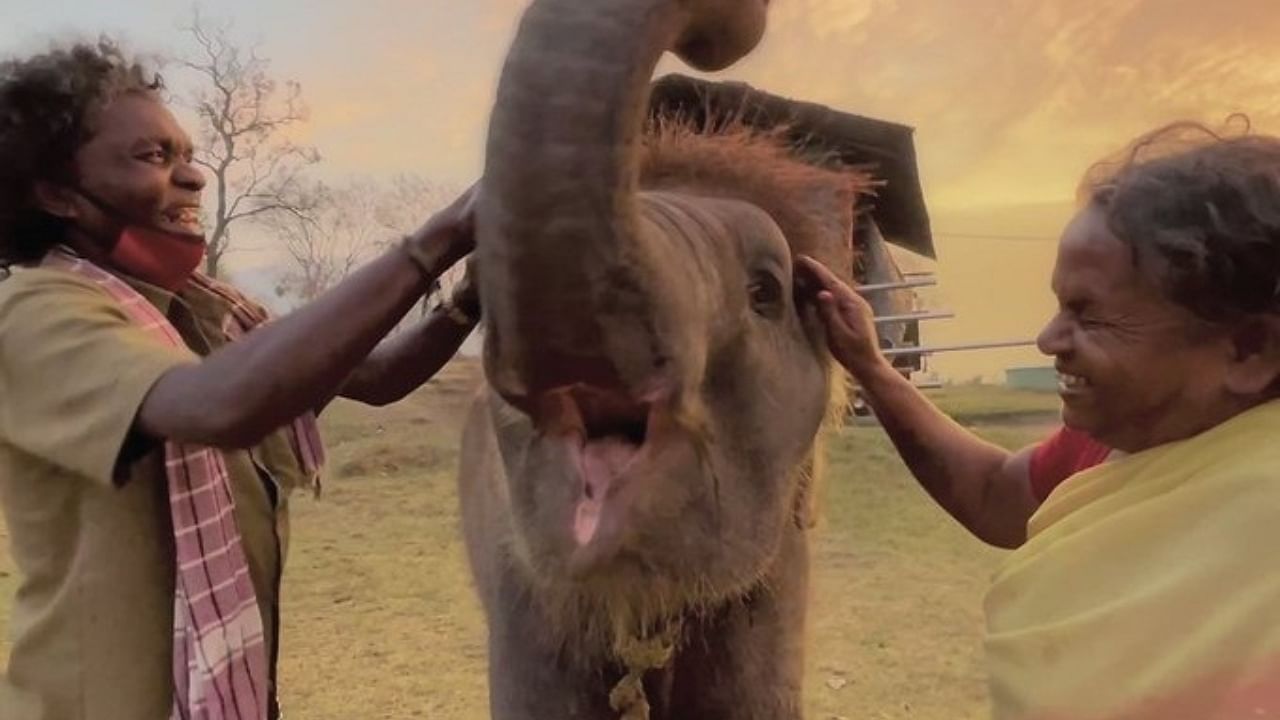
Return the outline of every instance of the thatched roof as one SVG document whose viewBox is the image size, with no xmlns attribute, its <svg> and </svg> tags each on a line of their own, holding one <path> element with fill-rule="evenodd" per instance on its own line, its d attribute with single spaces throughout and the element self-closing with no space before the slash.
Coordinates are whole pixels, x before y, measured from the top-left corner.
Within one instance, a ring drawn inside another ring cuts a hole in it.
<svg viewBox="0 0 1280 720">
<path fill-rule="evenodd" d="M 838 111 L 822 105 L 797 101 L 763 92 L 742 83 L 717 83 L 674 74 L 658 79 L 653 86 L 651 109 L 654 113 L 679 112 L 698 123 L 705 122 L 709 110 L 714 118 L 736 115 L 749 125 L 765 128 L 788 124 L 794 140 L 807 150 L 836 156 L 844 163 L 867 166 L 875 177 L 885 182 L 871 201 L 871 213 L 883 236 L 891 243 L 930 258 L 936 258 L 929 221 L 919 177 L 911 127 Z"/>
</svg>

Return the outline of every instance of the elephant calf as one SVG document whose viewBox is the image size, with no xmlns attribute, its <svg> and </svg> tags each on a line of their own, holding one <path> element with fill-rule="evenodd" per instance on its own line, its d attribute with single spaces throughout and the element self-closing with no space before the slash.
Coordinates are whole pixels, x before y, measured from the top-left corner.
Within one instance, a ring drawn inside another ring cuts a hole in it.
<svg viewBox="0 0 1280 720">
<path fill-rule="evenodd" d="M 843 391 L 808 302 L 793 286 L 793 258 L 805 253 L 848 276 L 855 205 L 871 184 L 862 173 L 803 162 L 777 137 L 726 124 L 719 132 L 695 132 L 675 120 L 647 125 L 648 80 L 661 54 L 670 49 L 700 69 L 722 69 L 752 50 L 764 31 L 766 0 L 534 0 L 523 20 L 505 68 L 492 118 L 478 219 L 478 280 L 485 313 L 487 387 L 474 405 L 464 436 L 460 486 L 465 542 L 489 628 L 491 713 L 500 720 L 609 720 L 650 717 L 668 720 L 794 720 L 800 717 L 808 561 L 807 511 L 822 428 Z"/>
</svg>

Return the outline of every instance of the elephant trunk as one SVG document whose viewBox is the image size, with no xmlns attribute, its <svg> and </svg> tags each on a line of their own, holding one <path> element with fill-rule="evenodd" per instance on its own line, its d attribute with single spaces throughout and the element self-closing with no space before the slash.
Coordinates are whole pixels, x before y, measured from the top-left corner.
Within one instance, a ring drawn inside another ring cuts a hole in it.
<svg viewBox="0 0 1280 720">
<path fill-rule="evenodd" d="M 493 387 L 515 403 L 575 382 L 635 391 L 660 371 L 666 359 L 654 325 L 663 315 L 662 304 L 675 301 L 651 291 L 661 255 L 672 243 L 652 241 L 661 231 L 641 213 L 637 192 L 639 143 L 647 108 L 650 76 L 662 54 L 671 49 L 700 70 L 724 68 L 751 50 L 762 35 L 767 0 L 535 0 L 524 16 L 504 68 L 491 121 L 477 226 L 481 297 L 485 308 L 486 368 Z"/>
</svg>

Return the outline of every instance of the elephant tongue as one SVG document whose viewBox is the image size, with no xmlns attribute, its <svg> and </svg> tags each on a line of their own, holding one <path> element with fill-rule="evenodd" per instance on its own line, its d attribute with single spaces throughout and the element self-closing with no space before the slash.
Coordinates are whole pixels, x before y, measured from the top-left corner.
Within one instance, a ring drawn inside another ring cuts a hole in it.
<svg viewBox="0 0 1280 720">
<path fill-rule="evenodd" d="M 604 503 L 616 478 L 635 460 L 640 448 L 622 438 L 608 437 L 587 443 L 583 446 L 581 459 L 582 493 L 576 506 L 573 531 L 576 542 L 581 546 L 591 543 L 598 531 Z"/>
</svg>

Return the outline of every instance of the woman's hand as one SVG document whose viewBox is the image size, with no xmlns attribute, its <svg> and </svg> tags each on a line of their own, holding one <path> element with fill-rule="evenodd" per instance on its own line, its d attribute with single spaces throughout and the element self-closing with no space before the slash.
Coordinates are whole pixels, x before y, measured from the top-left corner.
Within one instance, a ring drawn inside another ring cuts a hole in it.
<svg viewBox="0 0 1280 720">
<path fill-rule="evenodd" d="M 876 369 L 883 368 L 887 363 L 879 348 L 879 342 L 874 323 L 874 312 L 869 303 L 820 263 L 806 256 L 797 258 L 796 270 L 803 280 L 814 287 L 819 313 L 825 328 L 829 347 L 834 357 L 857 379 Z"/>
</svg>

